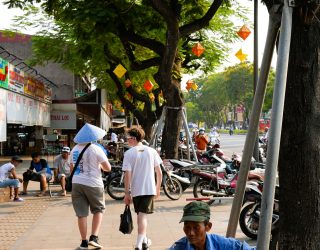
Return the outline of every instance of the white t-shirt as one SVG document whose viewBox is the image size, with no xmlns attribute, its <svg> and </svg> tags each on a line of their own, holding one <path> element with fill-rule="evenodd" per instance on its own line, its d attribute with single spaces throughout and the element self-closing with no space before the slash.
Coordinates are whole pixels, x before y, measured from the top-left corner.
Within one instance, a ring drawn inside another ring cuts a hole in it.
<svg viewBox="0 0 320 250">
<path fill-rule="evenodd" d="M 92 187 L 103 187 L 103 183 L 101 175 L 101 171 L 100 164 L 103 162 L 109 162 L 105 154 L 101 148 L 97 145 L 91 144 L 85 151 L 75 172 L 71 183 L 75 183 L 85 185 Z M 70 154 L 70 160 L 73 164 L 75 166 L 78 157 L 86 145 L 87 144 L 77 144 L 72 150 Z"/>
<path fill-rule="evenodd" d="M 69 155 L 67 159 L 65 159 L 61 156 L 63 155 L 58 155 L 54 160 L 54 168 L 58 169 L 60 174 L 64 174 L 68 175 L 72 174 L 70 172 L 70 162 L 69 157 L 70 159 Z"/>
<path fill-rule="evenodd" d="M 11 172 L 14 167 L 14 165 L 10 162 L 8 163 L 7 163 L 1 166 L 0 169 L 0 181 L 1 181 L 5 180 L 9 178 L 9 176 L 10 170 Z"/>
<path fill-rule="evenodd" d="M 125 152 L 124 157 L 122 171 L 131 171 L 131 192 L 133 197 L 137 196 L 148 195 L 156 195 L 155 174 L 155 167 L 161 165 L 162 161 L 158 154 L 156 150 L 147 146 L 143 145 L 138 145 Z"/>
</svg>

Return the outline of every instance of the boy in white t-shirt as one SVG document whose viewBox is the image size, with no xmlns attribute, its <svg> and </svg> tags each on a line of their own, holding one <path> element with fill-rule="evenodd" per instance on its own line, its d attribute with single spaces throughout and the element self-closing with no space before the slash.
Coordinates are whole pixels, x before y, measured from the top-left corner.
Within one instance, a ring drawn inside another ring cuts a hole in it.
<svg viewBox="0 0 320 250">
<path fill-rule="evenodd" d="M 141 142 L 145 134 L 141 128 L 133 128 L 128 131 L 127 142 L 132 148 L 125 152 L 124 157 L 122 170 L 125 171 L 125 204 L 128 205 L 133 201 L 134 209 L 137 214 L 138 220 L 138 235 L 135 250 L 146 250 L 151 243 L 146 237 L 147 231 L 147 214 L 153 213 L 154 207 L 153 200 L 160 195 L 160 190 L 162 179 L 162 174 L 160 166 L 162 161 L 156 150 L 142 144 Z M 156 181 L 155 178 L 155 173 L 156 175 Z"/>
<path fill-rule="evenodd" d="M 19 190 L 20 184 L 22 181 L 22 179 L 17 177 L 15 169 L 21 162 L 22 164 L 22 159 L 18 156 L 13 156 L 10 162 L 5 164 L 0 167 L 0 188 L 7 187 L 14 188 L 14 196 L 13 201 L 17 202 L 22 201 L 23 201 L 23 199 L 19 197 Z"/>
</svg>

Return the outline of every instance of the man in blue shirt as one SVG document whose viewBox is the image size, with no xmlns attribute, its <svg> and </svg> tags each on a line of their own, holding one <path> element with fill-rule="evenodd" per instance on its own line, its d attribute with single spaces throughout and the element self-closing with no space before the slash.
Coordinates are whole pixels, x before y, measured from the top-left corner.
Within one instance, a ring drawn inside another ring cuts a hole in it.
<svg viewBox="0 0 320 250">
<path fill-rule="evenodd" d="M 40 154 L 36 152 L 35 152 L 31 154 L 32 160 L 29 169 L 24 173 L 23 174 L 23 191 L 20 195 L 26 195 L 27 193 L 27 187 L 30 180 L 32 181 L 36 181 L 40 182 L 41 187 L 41 191 L 40 192 L 37 196 L 44 196 L 47 188 L 47 182 L 51 180 L 52 176 L 51 170 L 49 166 L 48 165 L 46 160 L 40 158 Z"/>
<path fill-rule="evenodd" d="M 168 250 L 253 250 L 256 248 L 250 246 L 245 242 L 241 242 L 238 240 L 231 238 L 227 238 L 217 235 L 208 233 L 212 227 L 212 223 L 210 221 L 210 208 L 208 204 L 204 202 L 200 201 L 195 201 L 188 204 L 184 207 L 184 211 L 183 216 L 180 222 L 184 222 L 184 226 L 183 229 L 186 235 L 186 236 L 182 238 L 173 244 Z"/>
</svg>

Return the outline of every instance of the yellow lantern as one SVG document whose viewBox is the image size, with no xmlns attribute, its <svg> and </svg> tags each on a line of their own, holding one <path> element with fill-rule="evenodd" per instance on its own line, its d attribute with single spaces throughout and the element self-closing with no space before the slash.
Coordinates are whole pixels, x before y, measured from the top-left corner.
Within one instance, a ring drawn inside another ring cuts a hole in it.
<svg viewBox="0 0 320 250">
<path fill-rule="evenodd" d="M 131 83 L 130 79 L 126 79 L 124 83 L 126 87 L 126 88 L 130 87 L 132 82 Z"/>
<path fill-rule="evenodd" d="M 154 103 L 155 97 L 153 93 L 149 93 L 149 97 L 152 103 L 153 101 Z"/>
<path fill-rule="evenodd" d="M 146 80 L 143 86 L 146 91 L 148 92 L 152 90 L 153 86 L 152 82 L 150 80 Z"/>
<path fill-rule="evenodd" d="M 251 33 L 251 32 L 247 25 L 243 25 L 239 30 L 237 33 L 244 41 Z"/>
<path fill-rule="evenodd" d="M 193 54 L 197 56 L 198 57 L 200 57 L 203 53 L 205 50 L 199 42 L 195 44 L 192 49 Z"/>
<path fill-rule="evenodd" d="M 191 87 L 194 91 L 198 89 L 198 87 L 196 83 L 193 83 L 191 86 Z"/>
<path fill-rule="evenodd" d="M 245 60 L 246 60 L 246 59 L 248 55 L 243 53 L 241 48 L 235 55 L 241 62 Z"/>
<path fill-rule="evenodd" d="M 118 78 L 122 78 L 123 76 L 127 71 L 120 63 L 114 70 L 113 72 Z"/>
</svg>

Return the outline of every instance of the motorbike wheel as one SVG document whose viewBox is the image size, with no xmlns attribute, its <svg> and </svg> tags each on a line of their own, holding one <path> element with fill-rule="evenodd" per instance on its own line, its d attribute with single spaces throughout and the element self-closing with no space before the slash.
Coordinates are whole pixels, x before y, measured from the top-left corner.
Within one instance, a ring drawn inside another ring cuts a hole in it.
<svg viewBox="0 0 320 250">
<path fill-rule="evenodd" d="M 257 239 L 258 232 L 259 226 L 259 218 L 253 213 L 257 210 L 255 209 L 257 205 L 256 203 L 249 203 L 242 208 L 239 219 L 239 224 L 242 231 L 245 235 L 252 239 Z"/>
<path fill-rule="evenodd" d="M 209 194 L 204 194 L 203 195 L 202 190 L 215 190 L 217 189 L 212 187 L 216 186 L 216 182 L 211 182 L 208 180 L 200 179 L 194 184 L 193 191 L 194 198 L 198 198 L 212 196 Z"/>
<path fill-rule="evenodd" d="M 105 190 L 110 196 L 112 198 L 116 200 L 123 200 L 125 196 L 124 186 L 124 182 L 120 183 L 121 181 L 121 176 L 116 176 L 112 178 L 111 178 L 107 185 L 106 184 Z"/>
<path fill-rule="evenodd" d="M 169 178 L 166 178 L 164 182 L 163 187 L 164 192 L 169 199 L 173 200 L 177 200 L 182 196 L 183 190 L 181 183 L 175 178 L 173 177 L 171 177 L 171 181 Z"/>
</svg>

